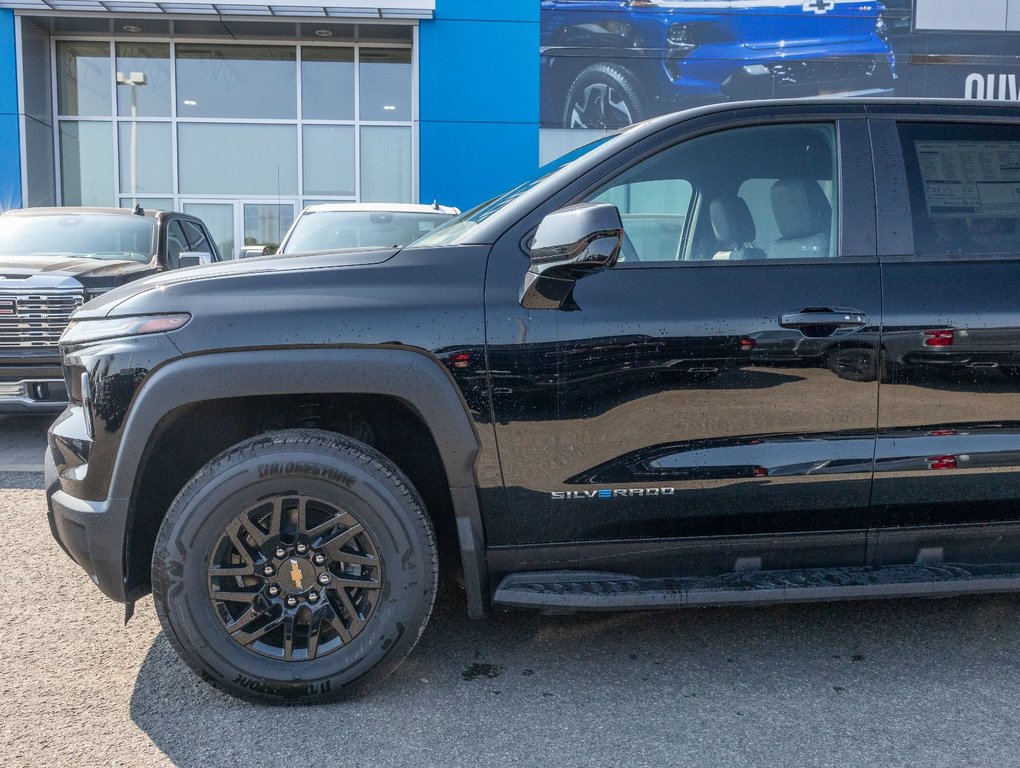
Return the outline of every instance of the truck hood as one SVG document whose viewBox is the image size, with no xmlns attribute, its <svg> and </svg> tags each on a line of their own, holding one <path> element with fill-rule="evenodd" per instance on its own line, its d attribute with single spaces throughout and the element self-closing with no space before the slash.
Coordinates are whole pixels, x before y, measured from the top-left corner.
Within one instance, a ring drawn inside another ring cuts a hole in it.
<svg viewBox="0 0 1020 768">
<path fill-rule="evenodd" d="M 56 278 L 64 277 L 77 278 L 108 278 L 148 271 L 152 269 L 151 264 L 127 260 L 115 260 L 55 255 L 49 256 L 34 255 L 36 256 L 0 256 L 0 276 L 9 288 L 15 281 L 24 280 L 39 275 Z"/>
<path fill-rule="evenodd" d="M 193 283 L 208 283 L 209 292 L 215 293 L 218 281 L 271 276 L 275 274 L 309 270 L 362 266 L 382 263 L 393 257 L 400 249 L 371 249 L 367 250 L 345 250 L 328 253 L 318 253 L 306 255 L 270 256 L 232 261 L 165 272 L 135 281 L 108 292 L 90 302 L 74 315 L 79 318 L 106 316 L 110 314 L 122 314 L 118 307 L 150 291 L 157 291 L 168 296 L 175 294 L 175 287 Z"/>
</svg>

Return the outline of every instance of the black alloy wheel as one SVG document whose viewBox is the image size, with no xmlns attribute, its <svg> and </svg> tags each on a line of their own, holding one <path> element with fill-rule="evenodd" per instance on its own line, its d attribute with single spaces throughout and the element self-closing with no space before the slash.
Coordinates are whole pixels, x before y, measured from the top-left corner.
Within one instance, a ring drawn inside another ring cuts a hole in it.
<svg viewBox="0 0 1020 768">
<path fill-rule="evenodd" d="M 315 430 L 298 429 L 264 433 L 225 451 L 202 467 L 178 494 L 161 525 L 153 551 L 152 584 L 155 607 L 168 640 L 188 666 L 208 682 L 232 695 L 272 703 L 321 702 L 362 694 L 379 684 L 411 652 L 429 619 L 437 587 L 438 555 L 432 524 L 415 489 L 397 467 L 374 448 L 346 436 Z"/>
<path fill-rule="evenodd" d="M 262 500 L 239 515 L 228 525 L 214 548 L 208 571 L 209 598 L 226 631 L 240 645 L 267 656 L 294 662 L 322 657 L 350 643 L 363 630 L 375 611 L 383 578 L 382 564 L 371 536 L 352 513 L 326 501 L 299 495 L 281 495 Z"/>
</svg>

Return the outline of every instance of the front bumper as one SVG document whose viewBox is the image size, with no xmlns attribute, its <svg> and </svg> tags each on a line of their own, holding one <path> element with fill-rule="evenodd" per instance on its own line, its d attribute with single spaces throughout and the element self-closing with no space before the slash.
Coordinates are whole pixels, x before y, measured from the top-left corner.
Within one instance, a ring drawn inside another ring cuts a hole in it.
<svg viewBox="0 0 1020 768">
<path fill-rule="evenodd" d="M 55 414 L 63 410 L 68 400 L 58 352 L 54 349 L 39 350 L 33 349 L 25 352 L 3 351 L 0 355 L 0 413 Z"/>
<path fill-rule="evenodd" d="M 52 534 L 61 546 L 88 574 L 105 595 L 123 603 L 135 598 L 126 587 L 128 572 L 128 532 L 134 476 L 141 450 L 133 448 L 125 460 L 120 449 L 125 429 L 124 422 L 138 388 L 152 367 L 181 355 L 164 333 L 144 336 L 110 340 L 68 351 L 64 359 L 68 381 L 74 389 L 84 371 L 91 375 L 93 398 L 89 404 L 83 403 L 81 392 L 72 389 L 70 403 L 49 427 L 47 454 L 45 458 L 48 511 Z M 120 466 L 122 458 L 127 468 Z"/>
<path fill-rule="evenodd" d="M 889 61 L 884 55 L 824 59 L 786 59 L 750 64 L 734 71 L 721 85 L 722 94 L 732 100 L 753 100 L 773 98 L 793 98 L 826 95 L 859 96 L 891 95 L 895 85 L 895 74 Z"/>
<path fill-rule="evenodd" d="M 20 413 L 25 414 L 49 414 L 58 413 L 66 407 L 68 398 L 65 384 L 62 378 L 40 378 L 23 379 L 0 379 L 0 414 Z"/>
<path fill-rule="evenodd" d="M 78 499 L 61 490 L 61 483 L 51 450 L 47 450 L 44 461 L 45 481 L 50 531 L 54 538 L 68 556 L 84 569 L 94 583 L 109 597 L 120 602 L 127 602 L 124 574 L 124 538 L 129 499 L 108 499 L 100 502 Z"/>
</svg>

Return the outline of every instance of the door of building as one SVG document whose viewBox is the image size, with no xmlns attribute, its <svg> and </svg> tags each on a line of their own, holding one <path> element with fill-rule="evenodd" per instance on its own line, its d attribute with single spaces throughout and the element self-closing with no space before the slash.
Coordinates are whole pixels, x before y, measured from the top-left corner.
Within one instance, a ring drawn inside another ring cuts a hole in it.
<svg viewBox="0 0 1020 768">
<path fill-rule="evenodd" d="M 192 199 L 182 201 L 183 212 L 199 217 L 205 222 L 219 247 L 222 258 L 227 259 L 237 258 L 242 246 L 266 245 L 273 253 L 295 218 L 298 204 L 296 200 L 236 200 Z"/>
</svg>

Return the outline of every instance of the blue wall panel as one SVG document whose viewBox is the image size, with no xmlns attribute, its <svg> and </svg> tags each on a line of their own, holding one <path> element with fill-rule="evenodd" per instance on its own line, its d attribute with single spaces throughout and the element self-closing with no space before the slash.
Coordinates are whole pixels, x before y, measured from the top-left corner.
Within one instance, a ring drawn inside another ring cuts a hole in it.
<svg viewBox="0 0 1020 768">
<path fill-rule="evenodd" d="M 426 203 L 438 198 L 440 202 L 467 208 L 497 194 L 532 175 L 538 166 L 539 88 L 539 0 L 511 0 L 507 2 L 481 2 L 466 0 L 438 0 L 435 20 L 421 23 L 419 41 L 420 81 L 420 199 Z"/>
<path fill-rule="evenodd" d="M 435 19 L 447 19 L 507 21 L 538 22 L 539 0 L 437 0 Z"/>
<path fill-rule="evenodd" d="M 533 176 L 537 168 L 538 146 L 537 125 L 504 123 L 423 122 L 421 126 L 420 199 L 424 204 L 437 200 L 442 204 L 455 205 L 465 210 L 498 194 Z"/>
<path fill-rule="evenodd" d="M 17 67 L 15 41 L 15 19 L 13 10 L 0 9 L 0 210 L 21 206 L 21 188 L 19 122 L 17 91 Z"/>
<path fill-rule="evenodd" d="M 537 23 L 441 20 L 422 23 L 420 41 L 420 118 L 424 120 L 484 121 L 537 123 L 539 103 L 539 44 Z"/>
</svg>

